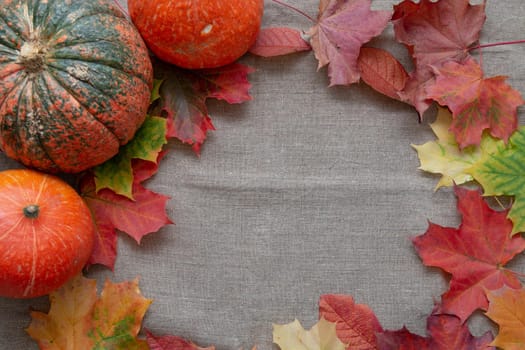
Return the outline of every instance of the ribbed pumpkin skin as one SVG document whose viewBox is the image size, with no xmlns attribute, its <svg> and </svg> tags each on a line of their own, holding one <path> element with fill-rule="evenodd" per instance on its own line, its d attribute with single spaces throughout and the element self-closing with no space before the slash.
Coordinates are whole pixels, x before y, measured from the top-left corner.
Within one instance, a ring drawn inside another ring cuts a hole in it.
<svg viewBox="0 0 525 350">
<path fill-rule="evenodd" d="M 144 120 L 149 103 L 153 72 L 147 49 L 140 35 L 111 0 L 0 0 L 0 146 L 7 155 L 30 167 L 49 172 L 61 172 L 76 173 L 101 163 L 115 155 L 120 147 L 131 139 Z"/>
<path fill-rule="evenodd" d="M 29 298 L 47 294 L 59 287 L 80 272 L 90 257 L 93 245 L 95 228 L 89 208 L 73 188 L 57 177 L 32 170 L 19 169 L 0 172 L 0 295 L 17 298 Z M 34 206 L 38 208 L 36 215 L 28 217 L 23 210 Z"/>
</svg>

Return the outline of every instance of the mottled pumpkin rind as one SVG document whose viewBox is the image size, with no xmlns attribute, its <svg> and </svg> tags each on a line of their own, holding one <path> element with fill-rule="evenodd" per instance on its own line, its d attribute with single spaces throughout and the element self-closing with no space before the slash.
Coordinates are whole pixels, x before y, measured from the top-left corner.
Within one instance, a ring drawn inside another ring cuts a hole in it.
<svg viewBox="0 0 525 350">
<path fill-rule="evenodd" d="M 111 0 L 55 0 L 46 2 L 26 0 L 4 0 L 0 13 L 0 146 L 7 155 L 30 167 L 49 172 L 61 172 L 76 173 L 101 163 L 118 153 L 119 147 L 129 141 L 143 122 L 147 111 L 152 84 L 153 71 L 148 51 L 139 33 Z M 31 41 L 41 41 L 46 50 L 43 69 L 38 72 L 31 72 L 20 60 L 23 44 Z"/>
<path fill-rule="evenodd" d="M 32 170 L 22 169 L 13 169 L 0 172 L 0 296 L 16 298 L 31 298 L 47 294 L 58 288 L 71 278 L 80 273 L 90 257 L 93 246 L 95 229 L 93 220 L 89 209 L 83 200 L 73 188 L 57 177 Z M 34 205 L 38 206 L 38 215 L 33 218 L 24 216 L 24 208 Z"/>
</svg>

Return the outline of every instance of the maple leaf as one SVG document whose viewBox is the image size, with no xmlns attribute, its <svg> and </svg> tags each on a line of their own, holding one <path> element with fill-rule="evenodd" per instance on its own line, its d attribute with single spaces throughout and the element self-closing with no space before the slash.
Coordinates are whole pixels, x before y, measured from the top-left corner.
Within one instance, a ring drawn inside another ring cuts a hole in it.
<svg viewBox="0 0 525 350">
<path fill-rule="evenodd" d="M 418 113 L 420 123 L 423 119 L 423 116 L 426 110 L 430 107 L 432 100 L 427 97 L 427 89 L 435 83 L 434 75 L 431 71 L 423 70 L 416 70 L 409 73 L 409 77 L 406 82 L 404 89 L 398 93 L 400 100 L 413 106 Z"/>
<path fill-rule="evenodd" d="M 475 337 L 471 334 L 467 324 L 463 322 L 460 318 L 453 315 L 441 314 L 431 314 L 427 320 L 427 330 L 431 340 L 430 343 L 430 349 L 443 350 L 453 349 L 458 350 L 474 350 L 479 349 L 488 350 L 492 348 L 487 345 L 492 341 L 493 337 L 490 331 L 479 337 Z"/>
<path fill-rule="evenodd" d="M 254 69 L 248 66 L 236 63 L 212 69 L 206 69 L 191 71 L 195 78 L 201 92 L 207 97 L 223 100 L 230 104 L 237 104 L 252 100 L 252 98 L 249 92 L 251 85 L 247 78 L 250 73 L 254 72 Z"/>
<path fill-rule="evenodd" d="M 311 46 L 309 44 L 303 37 L 301 32 L 295 29 L 284 27 L 273 27 L 269 28 L 265 28 L 261 29 L 254 45 L 250 48 L 249 52 L 255 55 L 266 57 L 271 57 L 290 54 L 298 52 L 311 50 Z"/>
<path fill-rule="evenodd" d="M 427 329 L 428 337 L 423 337 L 413 334 L 404 327 L 400 330 L 396 331 L 386 331 L 377 335 L 379 350 L 483 350 L 495 349 L 489 345 L 493 339 L 492 333 L 488 332 L 479 337 L 475 337 L 471 334 L 467 324 L 463 323 L 457 316 L 444 314 L 438 314 L 432 313 L 427 319 Z"/>
<path fill-rule="evenodd" d="M 182 338 L 170 335 L 156 336 L 150 332 L 151 331 L 146 330 L 146 339 L 149 346 L 150 350 L 214 350 L 216 347 L 212 346 L 205 348 L 199 347 L 193 343 Z"/>
<path fill-rule="evenodd" d="M 132 164 L 132 159 L 140 159 L 152 162 L 156 162 L 162 148 L 167 142 L 166 136 L 167 128 L 166 118 L 154 117 L 148 116 L 145 121 L 132 140 L 120 149 L 119 153 L 114 157 L 100 165 L 94 168 L 96 189 L 97 192 L 104 188 L 109 189 L 118 194 L 134 199 L 132 191 L 134 182 Z"/>
<path fill-rule="evenodd" d="M 35 311 L 31 312 L 32 322 L 26 330 L 31 337 L 36 340 L 41 350 L 86 349 L 147 350 L 149 345 L 144 341 L 136 338 L 144 315 L 152 301 L 143 297 L 139 289 L 137 280 L 119 283 L 113 283 L 107 280 L 99 297 L 97 297 L 96 280 L 88 279 L 80 275 L 68 282 L 63 286 L 50 294 L 50 308 L 47 314 Z"/>
<path fill-rule="evenodd" d="M 251 86 L 247 79 L 247 75 L 252 72 L 252 68 L 236 63 L 219 68 L 198 70 L 186 70 L 170 65 L 156 61 L 155 66 L 158 77 L 162 82 L 158 89 L 159 99 L 154 103 L 150 112 L 153 115 L 160 115 L 164 112 L 168 118 L 168 137 L 174 137 L 185 143 L 192 145 L 193 150 L 198 154 L 205 139 L 208 130 L 215 130 L 207 110 L 206 103 L 206 98 L 213 98 L 223 100 L 229 103 L 241 103 L 252 99 L 248 92 Z"/>
<path fill-rule="evenodd" d="M 514 202 L 508 214 L 513 223 L 512 235 L 519 232 L 525 232 L 525 127 L 520 127 L 509 140 L 507 147 L 499 147 L 497 151 L 493 153 L 484 155 L 482 159 L 469 170 L 476 180 L 480 183 L 484 190 L 484 195 L 491 196 L 505 195 L 514 196 Z"/>
<path fill-rule="evenodd" d="M 362 47 L 358 59 L 358 65 L 361 78 L 364 82 L 377 91 L 391 98 L 401 100 L 399 94 L 405 87 L 408 75 L 405 69 L 395 57 L 387 51 L 381 49 L 369 47 Z"/>
<path fill-rule="evenodd" d="M 420 162 L 420 169 L 432 173 L 443 175 L 434 189 L 436 190 L 443 186 L 451 187 L 455 184 L 459 185 L 473 180 L 473 176 L 468 171 L 479 162 L 484 154 L 493 153 L 504 144 L 485 134 L 482 137 L 479 147 L 475 146 L 471 146 L 460 150 L 454 135 L 449 131 L 452 120 L 451 112 L 445 108 L 438 108 L 436 120 L 430 124 L 432 130 L 437 137 L 437 141 L 430 141 L 422 145 L 411 145 L 417 152 Z"/>
<path fill-rule="evenodd" d="M 387 330 L 377 334 L 377 350 L 425 350 L 429 349 L 429 345 L 430 341 L 426 338 L 412 333 L 405 327 L 401 329 L 396 331 L 391 331 Z"/>
<path fill-rule="evenodd" d="M 506 77 L 500 76 L 488 78 L 483 78 L 483 73 L 481 68 L 472 57 L 462 63 L 448 62 L 436 69 L 436 83 L 428 89 L 428 96 L 444 106 L 448 106 L 453 113 L 453 120 L 451 128 L 461 148 L 471 145 L 478 145 L 484 129 L 489 129 L 492 136 L 502 139 L 506 142 L 512 133 L 516 130 L 518 125 L 517 114 L 517 107 L 525 102 L 518 91 L 505 84 Z"/>
<path fill-rule="evenodd" d="M 376 349 L 376 334 L 383 330 L 373 311 L 367 305 L 356 304 L 351 296 L 341 295 L 329 295 L 322 295 L 319 302 L 319 309 L 320 317 L 332 322 L 336 323 L 337 335 L 347 345 L 349 349 L 359 349 L 363 350 L 372 349 Z"/>
<path fill-rule="evenodd" d="M 501 289 L 489 292 L 487 296 L 489 301 L 489 307 L 485 315 L 499 325 L 499 332 L 491 345 L 496 346 L 502 349 L 511 350 L 520 350 L 525 348 L 525 290 L 521 289 L 517 290 L 503 287 Z"/>
<path fill-rule="evenodd" d="M 330 86 L 337 85 L 347 85 L 357 82 L 360 77 L 358 65 L 358 58 L 361 46 L 376 36 L 382 33 L 390 20 L 392 11 L 371 11 L 371 0 L 322 0 L 320 3 L 318 21 L 314 26 L 307 31 L 315 56 L 319 62 L 318 69 L 328 64 L 328 74 L 330 78 Z"/>
<path fill-rule="evenodd" d="M 281 350 L 344 350 L 347 348 L 336 335 L 336 324 L 321 318 L 317 324 L 312 327 L 309 331 L 305 330 L 297 319 L 290 323 L 285 325 L 273 324 L 273 342 L 279 346 Z"/>
<path fill-rule="evenodd" d="M 498 212 L 491 209 L 483 199 L 478 190 L 469 190 L 459 187 L 454 187 L 458 200 L 458 210 L 462 217 L 462 222 L 459 229 L 443 227 L 432 223 L 424 234 L 413 238 L 413 243 L 424 264 L 428 266 L 438 267 L 452 275 L 449 289 L 442 297 L 442 303 L 437 312 L 457 315 L 463 323 L 477 308 L 486 310 L 488 304 L 485 291 L 500 288 L 504 285 L 514 288 L 520 288 L 521 284 L 515 273 L 504 268 L 505 264 L 525 249 L 525 240 L 520 236 L 511 237 L 512 223 L 506 217 L 507 211 Z"/>
<path fill-rule="evenodd" d="M 96 226 L 94 243 L 90 258 L 87 263 L 87 266 L 98 264 L 105 266 L 113 270 L 117 254 L 117 234 L 114 226 L 110 219 L 103 214 L 103 211 L 95 207 L 91 209 Z"/>
<path fill-rule="evenodd" d="M 158 231 L 162 227 L 173 222 L 166 216 L 166 203 L 169 197 L 155 193 L 143 187 L 140 183 L 144 178 L 150 176 L 152 172 L 156 171 L 156 163 L 142 162 L 134 169 L 135 179 L 132 192 L 134 196 L 134 201 L 107 189 L 103 189 L 97 192 L 92 174 L 86 174 L 80 183 L 80 193 L 91 211 L 96 224 L 95 243 L 89 264 L 102 264 L 112 269 L 116 258 L 116 248 L 117 242 L 116 229 L 124 232 L 131 236 L 139 243 L 142 237 L 147 234 Z"/>
<path fill-rule="evenodd" d="M 405 0 L 394 6 L 394 12 L 392 19 L 396 40 L 402 43 L 407 47 L 415 62 L 415 70 L 411 75 L 401 96 L 405 101 L 414 105 L 421 117 L 430 104 L 425 90 L 429 85 L 429 81 L 433 79 L 432 66 L 437 67 L 446 62 L 451 61 L 461 62 L 470 56 L 469 49 L 478 41 L 481 29 L 485 21 L 485 2 L 479 5 L 470 5 L 468 0 L 444 0 L 438 1 L 422 0 L 418 3 L 409 0 Z"/>
</svg>

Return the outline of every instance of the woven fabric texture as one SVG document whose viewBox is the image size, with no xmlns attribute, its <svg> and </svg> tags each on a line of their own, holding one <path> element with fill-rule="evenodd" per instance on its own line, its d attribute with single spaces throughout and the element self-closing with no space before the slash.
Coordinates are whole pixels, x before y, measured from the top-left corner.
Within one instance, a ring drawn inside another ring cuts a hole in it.
<svg viewBox="0 0 525 350">
<path fill-rule="evenodd" d="M 239 105 L 231 105 L 218 101 L 209 101 L 208 105 L 216 131 L 210 132 L 198 158 L 188 146 L 173 141 L 157 175 L 147 184 L 152 190 L 169 195 L 168 211 L 175 224 L 145 237 L 140 246 L 124 235 L 119 235 L 118 256 L 114 272 L 100 267 L 92 267 L 86 275 L 103 282 L 107 277 L 116 282 L 140 277 L 140 288 L 145 296 L 154 300 L 142 324 L 157 335 L 169 333 L 189 339 L 201 346 L 215 345 L 218 350 L 249 348 L 256 344 L 259 350 L 277 349 L 272 343 L 272 323 L 289 323 L 297 317 L 307 329 L 318 320 L 317 302 L 321 293 L 351 294 L 357 303 L 369 305 L 385 329 L 398 329 L 404 326 L 424 336 L 426 318 L 447 287 L 447 281 L 439 271 L 423 267 L 409 239 L 426 231 L 428 220 L 446 226 L 459 225 L 455 198 L 451 189 L 433 190 L 438 178 L 420 172 L 416 153 L 409 145 L 423 143 L 434 138 L 428 124 L 435 117 L 431 109 L 421 124 L 414 108 L 380 95 L 362 83 L 346 87 L 329 87 L 326 69 L 317 70 L 317 63 L 312 52 L 268 59 L 247 55 L 240 61 L 256 69 L 250 76 L 252 101 Z M 30 322 L 29 307 L 46 311 L 48 299 L 16 300 L 0 298 L 0 349 L 37 349 L 36 344 L 23 332 Z M 525 3 L 521 0 L 508 0 L 503 3 L 490 0 L 487 5 L 487 20 L 480 39 L 483 43 L 523 39 L 525 35 Z M 509 75 L 508 83 L 525 95 L 525 44 L 489 48 L 483 51 L 483 66 L 487 75 Z M 285 26 L 306 30 L 313 24 L 307 18 L 270 0 L 266 0 L 263 26 Z M 394 42 L 390 25 L 384 34 L 372 41 L 371 45 L 388 49 L 408 65 L 408 54 L 402 45 Z M 287 0 L 289 4 L 315 17 L 317 13 L 318 0 Z M 471 321 L 473 333 L 481 334 L 492 326 L 482 318 L 474 317 Z M 396 1 L 373 1 L 373 9 L 391 9 Z M 16 167 L 15 163 L 0 155 L 0 169 Z M 525 272 L 525 259 L 518 257 L 512 267 Z M 520 108 L 522 123 L 525 109 Z"/>
</svg>

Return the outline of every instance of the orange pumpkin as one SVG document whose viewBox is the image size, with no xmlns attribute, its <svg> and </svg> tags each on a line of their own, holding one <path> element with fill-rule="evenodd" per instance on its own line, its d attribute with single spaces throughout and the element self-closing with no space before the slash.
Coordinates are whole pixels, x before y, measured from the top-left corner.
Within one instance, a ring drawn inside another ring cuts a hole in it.
<svg viewBox="0 0 525 350">
<path fill-rule="evenodd" d="M 166 0 L 128 0 L 130 17 L 150 49 L 158 58 L 181 67 L 190 69 L 219 67 L 233 62 L 246 53 L 256 40 L 262 20 L 264 4 L 264 0 L 201 0 L 197 1 L 185 0 L 174 1 Z"/>
<path fill-rule="evenodd" d="M 94 224 L 89 208 L 75 190 L 65 182 L 57 177 L 31 170 L 17 169 L 0 172 L 0 295 L 17 298 L 29 298 L 47 294 L 56 289 L 80 272 L 90 257 L 94 240 Z"/>
</svg>

